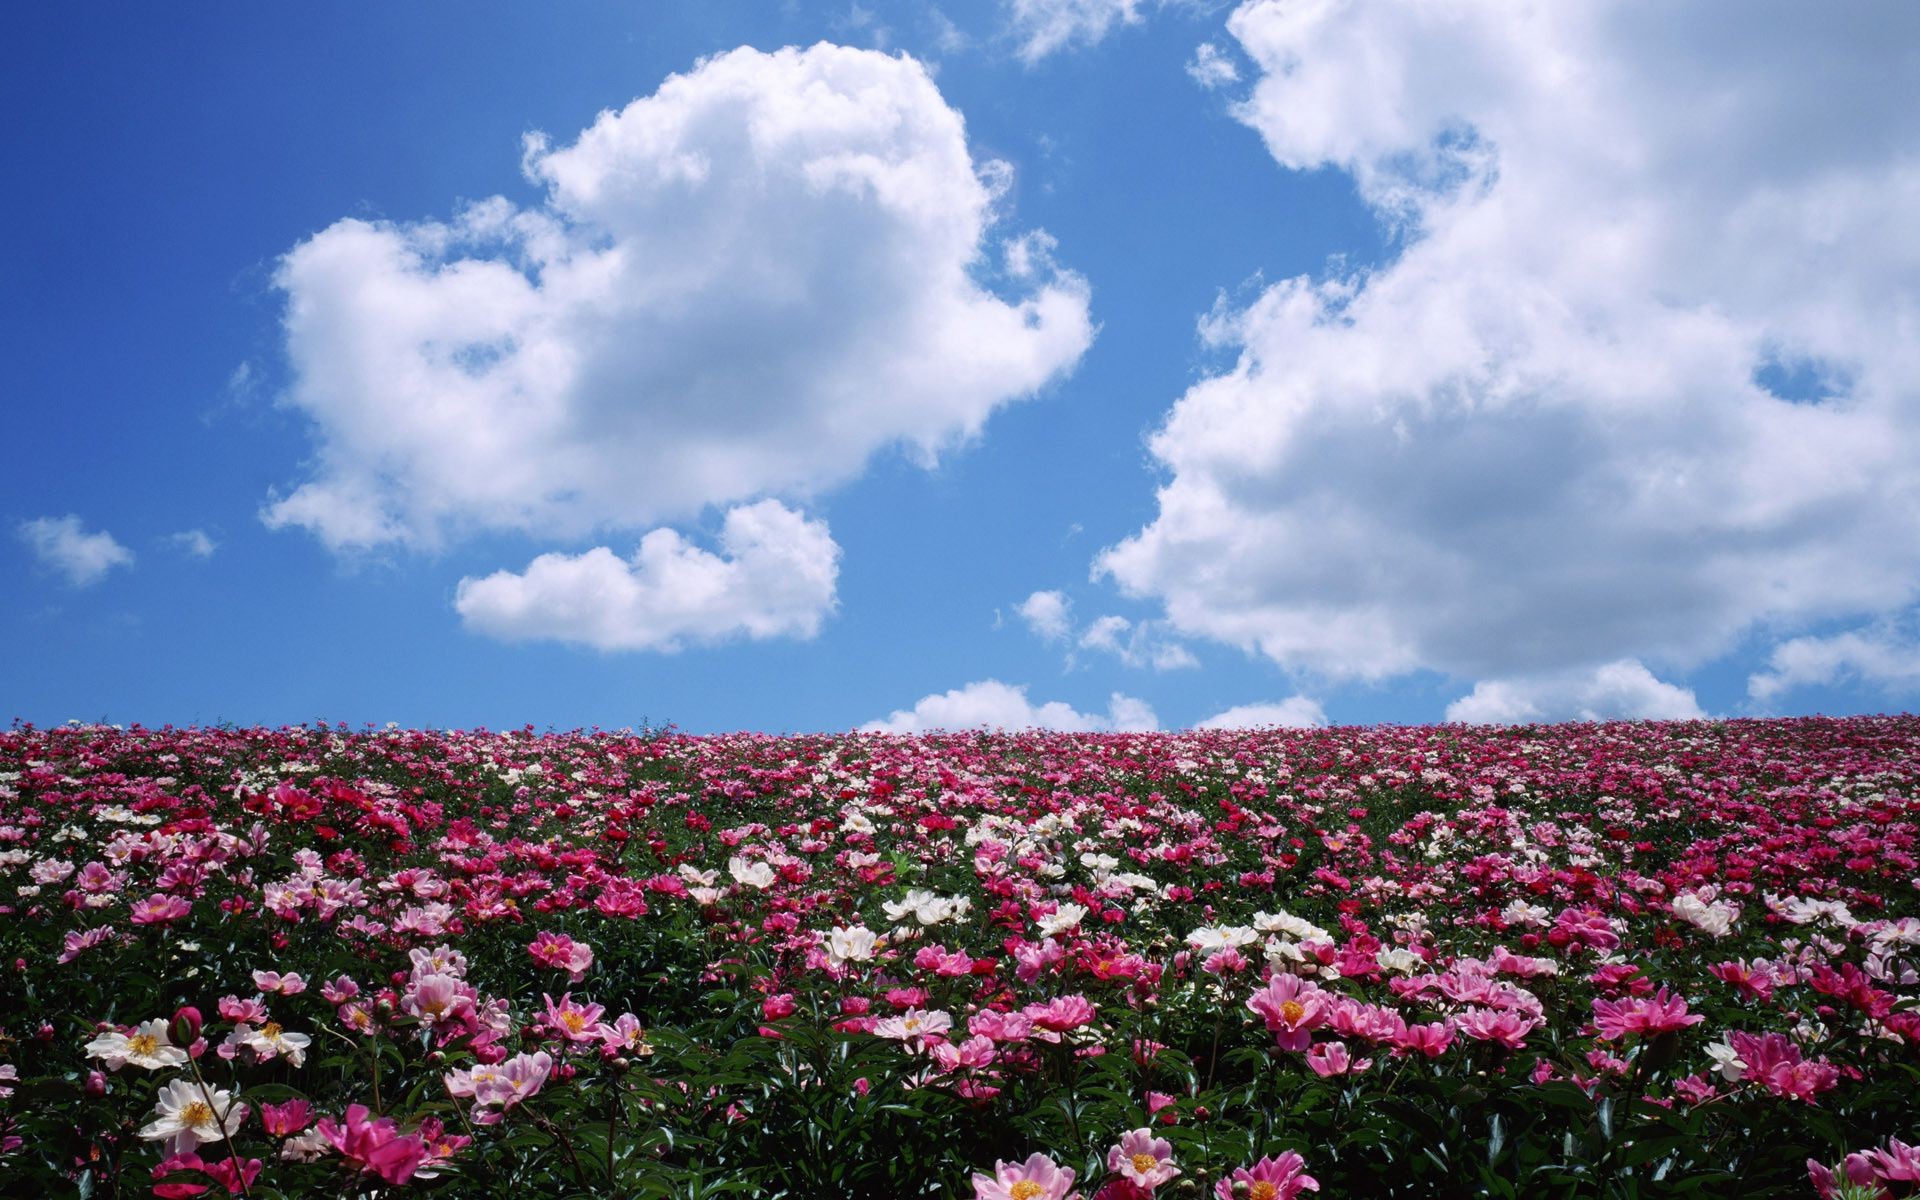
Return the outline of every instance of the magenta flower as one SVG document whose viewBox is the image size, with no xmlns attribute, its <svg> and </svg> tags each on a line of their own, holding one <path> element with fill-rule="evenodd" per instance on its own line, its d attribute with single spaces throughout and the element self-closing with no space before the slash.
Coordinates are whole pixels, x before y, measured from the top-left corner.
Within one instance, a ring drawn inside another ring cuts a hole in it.
<svg viewBox="0 0 1920 1200">
<path fill-rule="evenodd" d="M 191 910 L 191 905 L 178 897 L 161 894 L 156 894 L 146 899 L 135 902 L 132 906 L 131 923 L 138 925 L 165 924 L 186 916 Z"/>
<path fill-rule="evenodd" d="M 1023 1165 L 997 1161 L 993 1177 L 978 1172 L 972 1176 L 975 1200 L 1078 1200 L 1078 1193 L 1070 1193 L 1076 1172 L 1059 1166 L 1046 1156 L 1035 1152 Z"/>
<path fill-rule="evenodd" d="M 290 1136 L 304 1130 L 312 1120 L 312 1106 L 306 1099 L 294 1099 L 281 1104 L 261 1104 L 259 1111 L 261 1122 L 266 1132 L 274 1136 Z"/>
<path fill-rule="evenodd" d="M 1035 1031 L 1033 1036 L 1049 1041 L 1059 1041 L 1062 1034 L 1091 1023 L 1096 1016 L 1096 1008 L 1083 996 L 1077 994 L 1054 998 L 1043 1004 L 1029 1004 L 1021 1012 L 1030 1020 Z"/>
<path fill-rule="evenodd" d="M 402 1133 L 391 1116 L 368 1121 L 366 1105 L 349 1103 L 345 1120 L 336 1122 L 332 1117 L 322 1117 L 314 1128 L 325 1142 L 339 1152 L 342 1157 L 366 1174 L 376 1175 L 390 1183 L 403 1183 L 412 1178 L 426 1156 L 426 1148 L 419 1138 Z"/>
<path fill-rule="evenodd" d="M 1151 1190 L 1181 1174 L 1181 1170 L 1171 1163 L 1172 1146 L 1168 1141 L 1154 1137 L 1150 1129 L 1140 1128 L 1123 1134 L 1118 1144 L 1110 1149 L 1107 1159 L 1107 1168 L 1135 1185 Z"/>
<path fill-rule="evenodd" d="M 1309 1066 L 1316 1074 L 1322 1077 L 1362 1073 L 1371 1067 L 1372 1059 L 1352 1059 L 1347 1046 L 1341 1042 L 1327 1042 L 1314 1045 L 1307 1052 L 1306 1059 Z"/>
<path fill-rule="evenodd" d="M 550 996 L 542 995 L 546 1005 L 546 1022 L 549 1028 L 570 1043 L 596 1042 L 604 1039 L 605 1027 L 599 1021 L 605 1010 L 603 1006 L 596 1004 L 581 1005 L 573 1002 L 569 992 L 556 1003 Z"/>
<path fill-rule="evenodd" d="M 1304 1191 L 1319 1191 L 1319 1183 L 1312 1177 L 1304 1174 L 1304 1160 L 1297 1152 L 1287 1151 L 1277 1158 L 1263 1157 L 1251 1168 L 1239 1168 L 1215 1184 L 1215 1196 L 1220 1200 L 1292 1200 Z M 1245 1188 L 1236 1198 L 1236 1188 Z"/>
<path fill-rule="evenodd" d="M 1652 997 L 1629 997 L 1615 1002 L 1597 998 L 1591 1003 L 1601 1040 L 1615 1040 L 1638 1034 L 1652 1035 L 1679 1030 L 1704 1021 L 1703 1015 L 1687 1013 L 1685 998 L 1671 995 L 1663 986 Z"/>
<path fill-rule="evenodd" d="M 544 965 L 569 972 L 569 982 L 577 983 L 582 981 L 594 958 L 592 948 L 582 943 L 577 943 L 569 937 L 542 931 L 528 947 L 531 957 Z"/>
<path fill-rule="evenodd" d="M 1328 994 L 1314 984 L 1290 974 L 1275 974 L 1263 988 L 1247 1000 L 1247 1008 L 1263 1018 L 1268 1029 L 1275 1034 L 1280 1049 L 1305 1050 L 1311 1042 L 1311 1031 L 1325 1023 L 1329 1017 Z"/>
<path fill-rule="evenodd" d="M 1496 1042 L 1508 1049 L 1518 1049 L 1523 1046 L 1525 1037 L 1540 1023 L 1535 1019 L 1510 1011 L 1469 1006 L 1456 1020 L 1456 1029 L 1472 1040 Z"/>
</svg>

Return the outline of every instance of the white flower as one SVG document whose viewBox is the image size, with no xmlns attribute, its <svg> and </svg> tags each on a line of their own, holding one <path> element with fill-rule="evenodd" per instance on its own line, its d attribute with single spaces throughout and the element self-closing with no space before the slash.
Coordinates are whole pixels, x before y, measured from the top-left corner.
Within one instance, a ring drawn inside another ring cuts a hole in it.
<svg viewBox="0 0 1920 1200">
<path fill-rule="evenodd" d="M 761 890 L 768 888 L 775 882 L 775 872 L 771 865 L 765 862 L 754 862 L 738 855 L 729 859 L 728 869 L 735 881 L 743 885 Z"/>
<path fill-rule="evenodd" d="M 1255 943 L 1259 935 L 1254 928 L 1235 926 L 1204 927 L 1193 930 L 1187 937 L 1188 945 L 1197 953 L 1205 954 L 1224 949 L 1244 947 Z"/>
<path fill-rule="evenodd" d="M 151 1070 L 182 1066 L 189 1060 L 186 1052 L 170 1043 L 167 1021 L 156 1018 L 136 1026 L 130 1035 L 113 1030 L 99 1034 L 86 1045 L 87 1056 L 102 1059 L 109 1069 L 118 1071 L 129 1063 Z"/>
<path fill-rule="evenodd" d="M 307 1035 L 285 1032 L 278 1023 L 270 1021 L 257 1030 L 245 1025 L 238 1026 L 235 1032 L 238 1043 L 250 1049 L 263 1061 L 278 1057 L 285 1057 L 293 1068 L 303 1065 L 305 1052 L 311 1040 Z"/>
<path fill-rule="evenodd" d="M 1706 1052 L 1713 1061 L 1713 1066 L 1709 1069 L 1720 1073 L 1729 1083 L 1738 1082 L 1743 1078 L 1748 1065 L 1742 1060 L 1731 1046 L 1723 1042 L 1714 1042 L 1706 1046 Z"/>
<path fill-rule="evenodd" d="M 218 1088 L 203 1088 L 192 1081 L 181 1079 L 165 1084 L 156 1095 L 155 1120 L 139 1131 L 140 1137 L 150 1140 L 169 1139 L 173 1153 L 188 1152 L 201 1143 L 223 1140 L 238 1129 L 247 1115 L 248 1106 L 234 1102 L 232 1093 Z"/>
<path fill-rule="evenodd" d="M 944 897 L 923 889 L 911 889 L 901 900 L 884 902 L 883 908 L 890 920 L 901 922 L 910 915 L 921 925 L 929 926 L 960 918 L 970 909 L 971 901 L 964 897 Z"/>
<path fill-rule="evenodd" d="M 1740 906 L 1727 901 L 1713 900 L 1712 888 L 1678 893 L 1671 902 L 1670 907 L 1675 916 L 1717 937 L 1728 936 L 1741 911 Z"/>
<path fill-rule="evenodd" d="M 1077 928 L 1089 911 L 1086 907 L 1073 903 L 1059 905 L 1055 913 L 1040 920 L 1039 930 L 1043 937 L 1054 937 Z"/>
<path fill-rule="evenodd" d="M 830 959 L 836 966 L 851 962 L 871 961 L 875 956 L 880 944 L 877 935 L 862 925 L 849 928 L 836 927 L 827 936 L 827 951 Z"/>
</svg>

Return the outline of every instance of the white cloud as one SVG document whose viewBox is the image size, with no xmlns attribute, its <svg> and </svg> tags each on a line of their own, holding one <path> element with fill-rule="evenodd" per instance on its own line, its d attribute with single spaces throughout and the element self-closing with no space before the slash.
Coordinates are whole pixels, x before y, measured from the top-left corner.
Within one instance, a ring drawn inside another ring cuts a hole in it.
<svg viewBox="0 0 1920 1200">
<path fill-rule="evenodd" d="M 1198 661 L 1185 646 L 1169 638 L 1165 622 L 1151 621 L 1134 622 L 1117 615 L 1104 615 L 1091 622 L 1082 632 L 1077 643 L 1079 647 L 1113 654 L 1129 667 L 1149 666 L 1156 670 L 1171 670 L 1198 667 Z"/>
<path fill-rule="evenodd" d="M 1216 90 L 1239 81 L 1240 75 L 1237 66 L 1231 58 L 1215 44 L 1209 42 L 1198 45 L 1193 58 L 1187 63 L 1186 72 L 1201 86 L 1209 90 Z"/>
<path fill-rule="evenodd" d="M 898 445 L 924 462 L 978 434 L 989 414 L 1069 371 L 1092 339 L 1085 281 L 1053 265 L 1046 237 L 994 232 L 1007 167 L 971 159 L 961 119 L 916 60 L 826 44 L 765 54 L 745 48 L 710 58 L 618 112 L 605 112 L 569 146 L 530 136 L 522 165 L 546 198 L 525 210 L 495 196 L 446 223 L 341 220 L 293 249 L 279 264 L 292 383 L 286 401 L 311 418 L 318 445 L 313 476 L 263 509 L 268 525 L 307 527 L 335 549 L 395 542 L 427 546 L 478 528 L 577 536 L 599 527 L 638 527 L 768 495 L 803 497 L 856 476 L 874 453 Z M 1018 271 L 996 257 L 1011 242 Z"/>
<path fill-rule="evenodd" d="M 1040 729 L 1076 732 L 1105 731 L 1131 732 L 1156 730 L 1159 726 L 1154 712 L 1144 701 L 1118 693 L 1111 694 L 1107 714 L 1085 714 L 1058 700 L 1035 706 L 1027 697 L 1026 688 L 989 679 L 923 698 L 910 709 L 896 710 L 885 719 L 867 723 L 862 730 L 877 732 L 916 733 L 939 729 Z"/>
<path fill-rule="evenodd" d="M 1326 713 L 1318 701 L 1303 695 L 1296 695 L 1276 703 L 1258 703 L 1235 706 L 1205 719 L 1195 726 L 1199 729 L 1246 729 L 1272 727 L 1295 728 L 1323 727 L 1329 723 Z"/>
<path fill-rule="evenodd" d="M 1057 590 L 1036 591 L 1014 609 L 1034 634 L 1050 641 L 1064 640 L 1071 632 L 1070 599 Z"/>
<path fill-rule="evenodd" d="M 1792 638 L 1772 648 L 1767 670 L 1750 675 L 1747 692 L 1757 702 L 1767 704 L 1796 688 L 1856 680 L 1888 693 L 1911 693 L 1920 690 L 1920 643 L 1887 625 L 1828 636 Z"/>
<path fill-rule="evenodd" d="M 1167 476 L 1156 520 L 1097 560 L 1129 595 L 1159 599 L 1174 627 L 1332 678 L 1382 678 L 1422 669 L 1487 681 L 1465 711 L 1554 710 L 1565 688 L 1520 683 L 1632 659 L 1680 669 L 1729 651 L 1750 630 L 1896 610 L 1920 592 L 1920 231 L 1920 108 L 1907 100 L 1920 8 L 1887 3 L 1829 9 L 1603 4 L 1369 5 L 1258 0 L 1241 6 L 1228 26 L 1261 74 L 1239 114 L 1287 169 L 1348 171 L 1403 249 L 1374 272 L 1283 281 L 1242 311 L 1216 313 L 1205 329 L 1239 351 L 1237 364 L 1182 395 L 1150 443 Z M 1768 363 L 1806 364 L 1811 374 L 1848 380 L 1841 394 L 1810 404 L 1761 386 Z"/>
<path fill-rule="evenodd" d="M 1522 678 L 1479 681 L 1470 694 L 1450 704 L 1445 711 L 1447 721 L 1481 724 L 1509 724 L 1568 719 L 1586 720 L 1639 719 L 1698 719 L 1705 716 L 1691 690 L 1661 681 L 1637 660 L 1620 660 L 1591 671 L 1575 671 Z"/>
<path fill-rule="evenodd" d="M 1059 50 L 1076 45 L 1091 45 L 1100 41 L 1117 25 L 1138 24 L 1141 20 L 1141 0 L 1006 0 L 1008 28 L 1020 43 L 1019 54 L 1029 65 Z"/>
<path fill-rule="evenodd" d="M 41 565 L 64 576 L 72 586 L 82 587 L 98 583 L 115 567 L 132 567 L 134 554 L 106 531 L 86 532 L 78 515 L 69 514 L 61 517 L 44 517 L 20 522 L 15 532 L 33 552 Z"/>
<path fill-rule="evenodd" d="M 606 546 L 575 555 L 553 553 L 537 556 L 523 573 L 501 572 L 459 582 L 455 606 L 467 628 L 503 640 L 550 640 L 590 646 L 602 650 L 676 651 L 688 643 L 710 643 L 732 638 L 813 637 L 834 606 L 839 553 L 826 525 L 769 500 L 728 511 L 719 536 L 719 555 L 694 546 L 672 529 L 655 529 L 644 536 L 630 559 L 623 560 Z"/>
<path fill-rule="evenodd" d="M 204 530 L 195 529 L 174 533 L 168 538 L 169 543 L 184 553 L 196 558 L 206 559 L 211 557 L 217 549 L 217 544 Z"/>
</svg>

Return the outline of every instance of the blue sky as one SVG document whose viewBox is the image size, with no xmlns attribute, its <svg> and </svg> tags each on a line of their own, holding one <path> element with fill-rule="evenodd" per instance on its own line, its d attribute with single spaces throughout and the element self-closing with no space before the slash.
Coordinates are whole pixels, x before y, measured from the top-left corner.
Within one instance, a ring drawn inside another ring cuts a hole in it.
<svg viewBox="0 0 1920 1200">
<path fill-rule="evenodd" d="M 12 461 L 0 478 L 0 715 L 32 720 L 614 727 L 670 721 L 690 731 L 1038 723 L 1080 728 L 1892 711 L 1920 692 L 1920 232 L 1920 121 L 1910 97 L 1920 22 L 1911 6 L 1625 8 L 1029 0 L 901 4 L 421 5 L 317 9 L 16 6 L 0 16 L 0 86 L 8 111 L 0 370 Z"/>
</svg>

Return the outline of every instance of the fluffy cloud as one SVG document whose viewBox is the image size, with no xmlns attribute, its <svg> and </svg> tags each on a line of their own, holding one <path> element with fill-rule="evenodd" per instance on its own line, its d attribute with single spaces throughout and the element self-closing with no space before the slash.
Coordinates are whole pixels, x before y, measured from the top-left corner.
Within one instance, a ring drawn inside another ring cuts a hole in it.
<svg viewBox="0 0 1920 1200">
<path fill-rule="evenodd" d="M 1035 591 L 1014 609 L 1033 633 L 1049 641 L 1063 640 L 1071 633 L 1070 599 L 1057 590 Z"/>
<path fill-rule="evenodd" d="M 194 529 L 171 534 L 167 542 L 182 552 L 192 557 L 203 559 L 209 558 L 216 552 L 217 544 L 204 530 Z"/>
<path fill-rule="evenodd" d="M 1451 703 L 1446 710 L 1446 720 L 1473 724 L 1510 724 L 1564 719 L 1595 720 L 1632 719 L 1697 719 L 1705 716 L 1691 690 L 1660 681 L 1639 661 L 1622 659 L 1589 672 L 1573 671 L 1524 678 L 1480 681 L 1469 695 Z"/>
<path fill-rule="evenodd" d="M 1111 694 L 1107 714 L 1083 714 L 1062 701 L 1047 702 L 1036 706 L 1027 698 L 1026 688 L 989 679 L 923 698 L 910 709 L 896 710 L 886 718 L 862 726 L 865 731 L 909 734 L 933 730 L 994 729 L 1040 729 L 1076 732 L 1105 731 L 1133 732 L 1158 730 L 1157 717 L 1144 701 L 1118 693 Z"/>
<path fill-rule="evenodd" d="M 60 574 L 76 588 L 98 583 L 115 567 L 132 567 L 134 554 L 106 531 L 88 532 L 77 515 L 69 514 L 61 517 L 44 517 L 20 522 L 15 532 L 32 551 L 41 565 Z"/>
<path fill-rule="evenodd" d="M 995 232 L 1005 166 L 971 159 L 960 114 L 945 103 L 923 65 L 909 58 L 823 44 L 766 54 L 745 48 L 710 58 L 618 112 L 605 112 L 568 146 L 529 137 L 522 166 L 545 200 L 524 210 L 498 197 L 471 206 L 450 222 L 339 221 L 286 254 L 275 277 L 286 298 L 285 339 L 294 377 L 286 400 L 311 419 L 318 446 L 313 475 L 263 509 L 270 526 L 305 526 L 332 547 L 433 543 L 476 529 L 510 529 L 573 537 L 599 527 L 638 527 L 768 495 L 803 496 L 853 477 L 876 451 L 899 445 L 925 463 L 977 433 L 994 409 L 1032 393 L 1074 366 L 1092 338 L 1086 283 L 1052 264 L 1045 235 Z"/>
<path fill-rule="evenodd" d="M 1199 45 L 1186 68 L 1188 75 L 1204 88 L 1215 90 L 1239 81 L 1240 77 L 1238 69 L 1233 60 L 1215 44 L 1210 42 Z"/>
<path fill-rule="evenodd" d="M 1169 638 L 1164 622 L 1150 621 L 1134 622 L 1117 615 L 1105 615 L 1094 620 L 1082 632 L 1077 643 L 1080 648 L 1094 650 L 1114 655 L 1127 665 L 1134 667 L 1151 667 L 1156 670 L 1171 670 L 1198 667 L 1198 661 L 1185 646 Z"/>
<path fill-rule="evenodd" d="M 1216 312 L 1202 329 L 1238 355 L 1233 368 L 1196 384 L 1174 405 L 1150 446 L 1167 473 L 1155 520 L 1097 562 L 1128 594 L 1160 600 L 1174 626 L 1331 678 L 1384 678 L 1424 668 L 1486 683 L 1458 706 L 1472 720 L 1558 710 L 1697 712 L 1639 663 L 1685 668 L 1730 650 L 1746 631 L 1899 609 L 1920 589 L 1920 225 L 1920 108 L 1906 99 L 1920 8 L 1883 3 L 1824 10 L 1718 4 L 1376 5 L 1260 0 L 1240 6 L 1228 26 L 1261 74 L 1239 114 L 1285 168 L 1345 170 L 1396 237 L 1397 257 L 1375 271 L 1282 281 L 1242 310 Z"/>
<path fill-rule="evenodd" d="M 1141 0 L 1007 0 L 1007 19 L 1010 32 L 1020 42 L 1019 55 L 1030 64 L 1068 46 L 1096 44 L 1118 25 L 1141 22 Z"/>
<path fill-rule="evenodd" d="M 813 637 L 834 606 L 839 550 L 824 522 L 808 519 L 773 500 L 729 510 L 719 536 L 719 555 L 694 546 L 672 529 L 656 529 L 645 535 L 629 560 L 602 546 L 577 555 L 553 553 L 537 556 L 523 573 L 501 572 L 459 583 L 455 606 L 468 629 L 503 640 L 554 640 L 607 650 L 676 651 L 689 642 L 709 643 L 732 638 Z"/>
<path fill-rule="evenodd" d="M 1887 625 L 1828 636 L 1793 638 L 1774 647 L 1766 670 L 1749 676 L 1748 693 L 1757 703 L 1766 704 L 1799 687 L 1827 685 L 1853 679 L 1894 695 L 1920 691 L 1920 643 Z"/>
<path fill-rule="evenodd" d="M 1329 723 L 1325 712 L 1319 702 L 1304 695 L 1296 695 L 1276 703 L 1258 703 L 1231 707 L 1196 724 L 1198 729 L 1247 729 L 1273 727 L 1296 728 L 1324 727 Z"/>
</svg>

